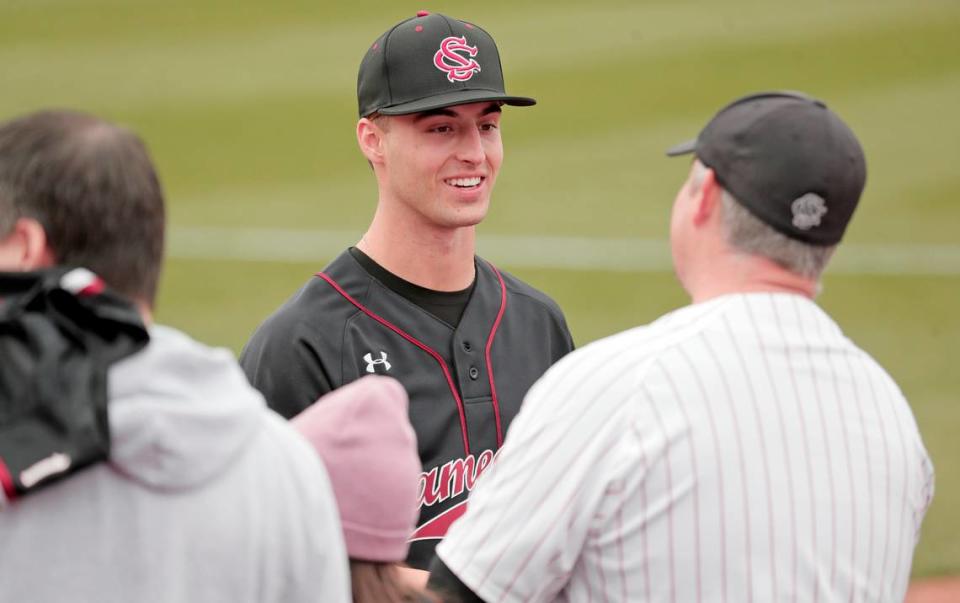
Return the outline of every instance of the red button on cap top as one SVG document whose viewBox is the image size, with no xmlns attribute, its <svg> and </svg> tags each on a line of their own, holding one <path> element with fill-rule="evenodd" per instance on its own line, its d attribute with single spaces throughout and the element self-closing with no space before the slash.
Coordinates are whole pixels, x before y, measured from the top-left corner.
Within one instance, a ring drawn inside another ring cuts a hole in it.
<svg viewBox="0 0 960 603">
<path fill-rule="evenodd" d="M 429 15 L 430 14 L 429 11 L 421 10 L 422 11 L 418 11 L 416 14 L 417 17 L 424 17 Z"/>
</svg>

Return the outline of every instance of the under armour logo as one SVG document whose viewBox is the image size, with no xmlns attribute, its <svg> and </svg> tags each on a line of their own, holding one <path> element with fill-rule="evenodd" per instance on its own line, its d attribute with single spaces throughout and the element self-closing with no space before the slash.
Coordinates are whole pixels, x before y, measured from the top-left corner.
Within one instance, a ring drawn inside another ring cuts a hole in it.
<svg viewBox="0 0 960 603">
<path fill-rule="evenodd" d="M 374 359 L 372 354 L 370 353 L 365 354 L 363 358 L 367 364 L 366 371 L 368 373 L 375 373 L 375 365 L 382 365 L 385 372 L 391 370 L 391 365 L 388 361 L 386 352 L 382 351 L 380 353 L 381 357 L 378 359 Z"/>
<path fill-rule="evenodd" d="M 795 227 L 801 230 L 808 230 L 813 227 L 821 225 L 821 218 L 827 211 L 825 200 L 815 193 L 808 193 L 793 201 L 791 205 L 793 216 L 792 222 Z"/>
<path fill-rule="evenodd" d="M 440 48 L 434 56 L 434 65 L 440 70 L 445 72 L 449 82 L 466 81 L 472 78 L 474 74 L 481 70 L 480 66 L 474 58 L 478 53 L 477 46 L 468 46 L 465 37 L 456 37 L 450 36 L 441 41 Z"/>
</svg>

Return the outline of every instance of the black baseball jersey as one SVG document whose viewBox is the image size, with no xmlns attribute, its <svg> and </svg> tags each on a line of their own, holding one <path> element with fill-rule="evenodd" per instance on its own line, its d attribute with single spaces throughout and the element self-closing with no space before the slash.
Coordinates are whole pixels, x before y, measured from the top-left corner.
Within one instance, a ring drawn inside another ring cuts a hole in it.
<svg viewBox="0 0 960 603">
<path fill-rule="evenodd" d="M 346 251 L 310 281 L 257 329 L 239 359 L 252 384 L 263 392 L 271 408 L 290 418 L 330 391 L 370 373 L 385 374 L 400 380 L 410 396 L 410 418 L 415 430 L 424 473 L 420 477 L 420 517 L 407 562 L 412 566 L 426 570 L 437 544 L 452 521 L 463 513 L 465 500 L 478 475 L 491 464 L 528 389 L 556 361 L 574 348 L 562 311 L 550 298 L 478 257 L 475 261 L 476 278 L 472 293 L 457 327 L 451 326 L 387 287 Z"/>
</svg>

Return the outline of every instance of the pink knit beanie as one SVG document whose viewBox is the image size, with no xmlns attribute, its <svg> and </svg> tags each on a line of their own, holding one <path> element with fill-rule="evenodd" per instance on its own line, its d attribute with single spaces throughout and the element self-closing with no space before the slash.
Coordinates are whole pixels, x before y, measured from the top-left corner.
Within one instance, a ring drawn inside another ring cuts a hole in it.
<svg viewBox="0 0 960 603">
<path fill-rule="evenodd" d="M 291 420 L 292 424 L 318 451 L 328 471 L 337 501 L 348 554 L 351 558 L 370 561 L 393 562 L 404 561 L 408 550 L 408 539 L 414 530 L 418 516 L 418 481 L 421 470 L 415 434 L 408 418 L 408 397 L 402 385 L 392 377 L 366 376 L 323 397 Z"/>
</svg>

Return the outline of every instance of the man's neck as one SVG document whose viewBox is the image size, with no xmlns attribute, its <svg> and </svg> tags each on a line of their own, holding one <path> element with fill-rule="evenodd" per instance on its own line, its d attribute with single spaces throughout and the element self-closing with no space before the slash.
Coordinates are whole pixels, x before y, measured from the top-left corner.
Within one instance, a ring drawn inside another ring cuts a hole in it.
<svg viewBox="0 0 960 603">
<path fill-rule="evenodd" d="M 812 299 L 818 294 L 818 281 L 791 272 L 771 261 L 757 256 L 736 255 L 713 259 L 710 267 L 686 287 L 694 303 L 699 303 L 725 295 L 743 293 L 785 293 L 799 295 Z"/>
<path fill-rule="evenodd" d="M 153 323 L 153 314 L 151 306 L 141 299 L 136 299 L 134 303 L 143 321 L 145 326 L 149 328 Z"/>
<path fill-rule="evenodd" d="M 386 270 L 407 281 L 428 289 L 439 291 L 460 291 L 470 286 L 474 279 L 475 227 L 447 228 L 425 227 L 421 224 L 412 224 L 389 218 L 378 211 L 373 221 L 357 247 Z"/>
</svg>

